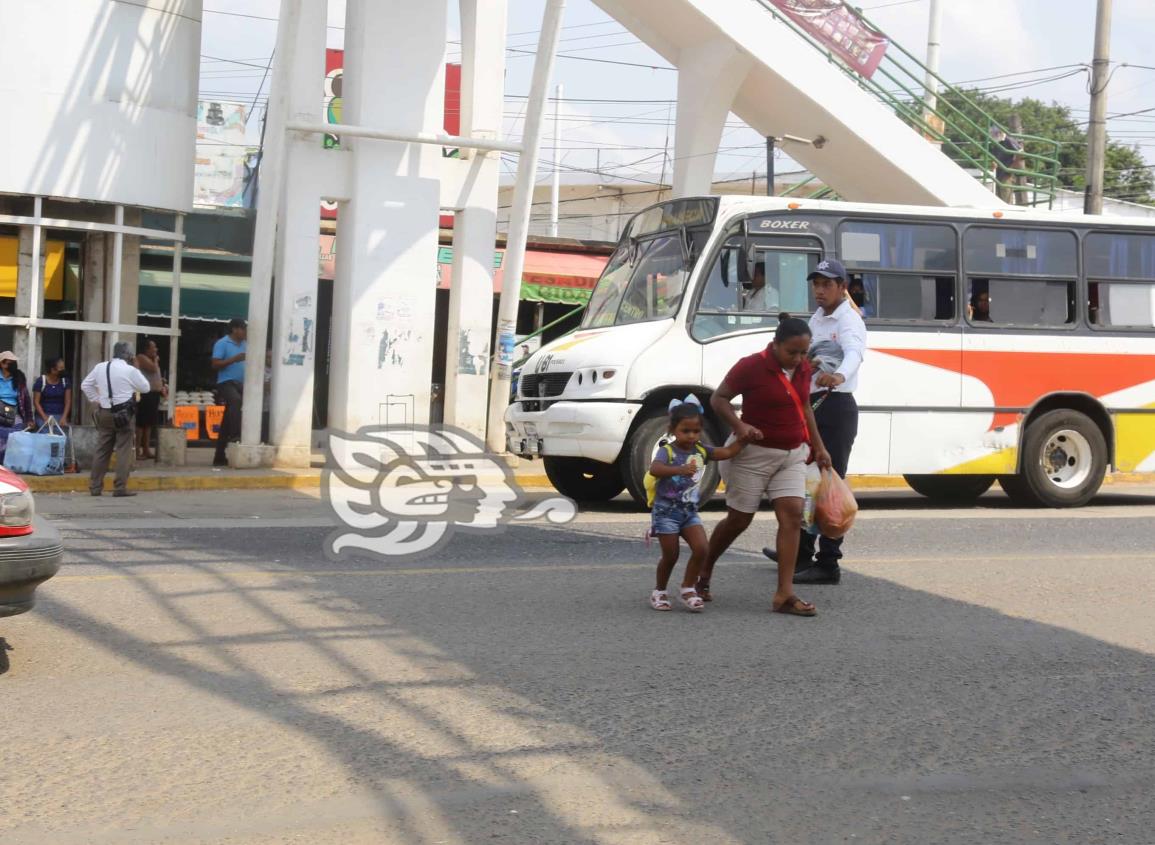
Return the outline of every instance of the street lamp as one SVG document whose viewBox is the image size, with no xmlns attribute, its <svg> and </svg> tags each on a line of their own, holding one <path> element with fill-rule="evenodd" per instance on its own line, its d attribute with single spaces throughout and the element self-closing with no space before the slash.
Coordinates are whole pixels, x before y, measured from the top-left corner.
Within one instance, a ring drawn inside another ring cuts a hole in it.
<svg viewBox="0 0 1155 845">
<path fill-rule="evenodd" d="M 776 145 L 786 141 L 810 145 L 817 149 L 822 149 L 828 140 L 823 136 L 819 135 L 813 139 L 809 139 L 787 134 L 780 136 L 766 136 L 767 163 L 767 196 L 774 196 L 775 171 L 774 164 L 774 153 Z"/>
</svg>

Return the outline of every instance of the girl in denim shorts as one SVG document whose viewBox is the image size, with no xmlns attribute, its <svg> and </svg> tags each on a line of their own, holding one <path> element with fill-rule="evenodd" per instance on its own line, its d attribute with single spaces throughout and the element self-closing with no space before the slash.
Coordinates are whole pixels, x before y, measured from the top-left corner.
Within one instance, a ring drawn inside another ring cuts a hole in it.
<svg viewBox="0 0 1155 845">
<path fill-rule="evenodd" d="M 679 557 L 679 536 L 685 539 L 692 551 L 680 592 L 680 601 L 687 610 L 699 613 L 705 606 L 695 587 L 700 567 L 708 552 L 707 537 L 698 514 L 699 489 L 705 462 L 727 460 L 738 454 L 746 444 L 742 440 L 725 447 L 714 447 L 702 443 L 702 407 L 698 399 L 692 395 L 683 401 L 675 400 L 670 404 L 669 439 L 658 447 L 649 472 L 656 480 L 650 534 L 659 538 L 661 554 L 656 573 L 656 585 L 648 600 L 655 611 L 670 611 L 671 605 L 667 591 L 668 582 Z"/>
</svg>

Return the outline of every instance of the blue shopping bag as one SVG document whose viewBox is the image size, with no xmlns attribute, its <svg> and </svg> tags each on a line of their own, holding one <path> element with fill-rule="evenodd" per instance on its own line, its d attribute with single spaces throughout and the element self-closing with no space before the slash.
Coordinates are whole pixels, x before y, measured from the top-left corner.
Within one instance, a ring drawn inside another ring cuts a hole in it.
<svg viewBox="0 0 1155 845">
<path fill-rule="evenodd" d="M 12 432 L 8 438 L 3 462 L 5 467 L 16 473 L 45 476 L 62 474 L 65 461 L 67 438 L 54 418 L 49 417 L 37 432 L 23 431 Z"/>
</svg>

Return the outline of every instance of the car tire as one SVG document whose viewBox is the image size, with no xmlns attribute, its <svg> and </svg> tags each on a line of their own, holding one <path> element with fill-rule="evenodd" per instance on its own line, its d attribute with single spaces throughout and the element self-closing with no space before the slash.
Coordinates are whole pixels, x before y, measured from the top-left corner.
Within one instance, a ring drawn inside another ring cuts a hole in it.
<svg viewBox="0 0 1155 845">
<path fill-rule="evenodd" d="M 913 490 L 932 501 L 947 503 L 967 503 L 974 502 L 992 486 L 996 476 L 964 475 L 950 475 L 934 474 L 932 475 L 904 475 L 904 479 Z"/>
<path fill-rule="evenodd" d="M 625 487 L 637 504 L 648 510 L 644 480 L 652 463 L 659 444 L 668 435 L 669 425 L 668 412 L 655 411 L 636 425 L 622 451 L 619 461 L 621 476 L 625 483 Z M 708 462 L 699 489 L 699 496 L 702 503 L 708 502 L 713 496 L 721 480 L 717 463 Z M 709 420 L 704 420 L 703 442 L 711 446 L 719 442 L 717 432 Z"/>
<path fill-rule="evenodd" d="M 1043 414 L 1030 423 L 1023 438 L 1020 464 L 1021 470 L 1017 475 L 1000 478 L 1000 485 L 1014 502 L 1027 506 L 1061 508 L 1082 506 L 1092 499 L 1100 488 L 1107 469 L 1109 457 L 1107 443 L 1102 431 L 1087 415 L 1069 409 L 1058 409 Z"/>
<path fill-rule="evenodd" d="M 617 466 L 613 464 L 607 464 L 590 459 L 574 457 L 546 456 L 543 460 L 546 474 L 552 484 L 558 492 L 580 503 L 596 503 L 609 501 L 621 493 L 625 487 Z"/>
</svg>

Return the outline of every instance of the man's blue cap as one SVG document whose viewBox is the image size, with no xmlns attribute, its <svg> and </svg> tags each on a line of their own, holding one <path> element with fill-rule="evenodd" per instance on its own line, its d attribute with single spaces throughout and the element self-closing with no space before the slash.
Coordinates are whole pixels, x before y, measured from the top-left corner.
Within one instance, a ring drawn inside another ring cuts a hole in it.
<svg viewBox="0 0 1155 845">
<path fill-rule="evenodd" d="M 820 276 L 831 279 L 839 279 L 848 280 L 848 276 L 842 263 L 835 259 L 823 259 L 817 266 L 815 270 L 807 278 L 808 282 L 816 276 Z"/>
</svg>

